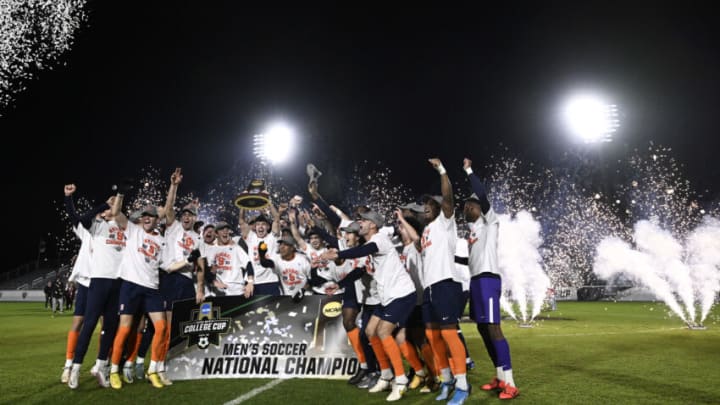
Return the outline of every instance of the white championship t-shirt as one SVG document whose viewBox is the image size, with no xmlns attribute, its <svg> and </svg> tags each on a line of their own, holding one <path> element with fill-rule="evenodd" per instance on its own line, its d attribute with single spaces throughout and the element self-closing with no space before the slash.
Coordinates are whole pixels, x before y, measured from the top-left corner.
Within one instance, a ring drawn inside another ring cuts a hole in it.
<svg viewBox="0 0 720 405">
<path fill-rule="evenodd" d="M 496 274 L 500 274 L 498 265 L 497 246 L 499 226 L 499 218 L 491 207 L 485 216 L 477 219 L 474 223 L 470 224 L 470 235 L 468 236 L 469 256 L 469 265 L 470 275 L 474 276 L 484 272 L 491 272 Z"/>
<path fill-rule="evenodd" d="M 416 305 L 422 305 L 423 301 L 423 292 L 424 288 L 421 281 L 420 276 L 422 265 L 422 257 L 420 253 L 413 242 L 409 244 L 404 246 L 403 251 L 400 257 L 412 279 L 415 286 L 418 298 Z"/>
<path fill-rule="evenodd" d="M 275 235 L 269 232 L 264 238 L 259 238 L 254 231 L 250 231 L 245 240 L 248 247 L 252 262 L 254 273 L 254 285 L 260 284 L 278 282 L 279 280 L 273 269 L 262 267 L 259 260 L 258 247 L 260 241 L 264 241 L 267 246 L 267 253 L 276 252 L 277 248 L 277 241 Z"/>
<path fill-rule="evenodd" d="M 427 288 L 433 284 L 446 279 L 452 279 L 457 282 L 461 282 L 462 278 L 455 269 L 454 256 L 456 248 L 457 233 L 454 215 L 447 219 L 442 211 L 434 220 L 425 227 L 421 239 L 421 251 L 423 263 L 423 269 L 421 278 L 424 288 Z"/>
<path fill-rule="evenodd" d="M 372 254 L 371 258 L 374 271 L 373 275 L 377 283 L 378 294 L 381 301 L 381 305 L 386 306 L 395 299 L 404 297 L 414 292 L 415 287 L 411 278 L 400 259 L 399 255 L 389 236 L 383 233 L 375 233 L 367 243 L 375 243 L 378 248 L 378 252 Z"/>
<path fill-rule="evenodd" d="M 85 287 L 89 287 L 91 274 L 91 249 L 92 237 L 88 230 L 78 222 L 77 226 L 73 227 L 73 231 L 80 240 L 81 244 L 71 273 L 67 281 L 77 283 Z"/>
<path fill-rule="evenodd" d="M 175 221 L 165 230 L 165 237 L 167 245 L 164 261 L 165 266 L 168 266 L 179 261 L 185 260 L 195 248 L 199 247 L 202 238 L 199 234 L 191 229 L 185 230 L 180 221 Z M 177 271 L 188 278 L 192 279 L 192 275 L 193 265 L 188 265 Z"/>
<path fill-rule="evenodd" d="M 304 255 L 296 252 L 291 260 L 285 261 L 280 255 L 275 253 L 269 256 L 275 265 L 274 269 L 279 276 L 283 291 L 283 295 L 288 296 L 292 296 L 304 288 L 311 278 L 311 270 L 310 263 Z"/>
<path fill-rule="evenodd" d="M 146 232 L 142 226 L 128 222 L 127 229 L 127 240 L 126 249 L 120 263 L 120 277 L 124 280 L 143 286 L 154 289 L 159 289 L 159 267 L 162 265 L 163 249 L 165 249 L 165 239 L 158 231 Z"/>
<path fill-rule="evenodd" d="M 238 245 L 233 243 L 229 245 L 213 245 L 207 247 L 207 259 L 210 266 L 216 266 L 216 278 L 228 286 L 225 291 L 227 295 L 243 295 L 246 282 L 243 273 L 243 269 L 245 269 L 250 262 L 250 258 L 246 252 Z"/>
<path fill-rule="evenodd" d="M 94 221 L 89 231 L 92 236 L 91 273 L 91 278 L 102 278 L 115 279 L 120 277 L 119 267 L 124 255 L 123 253 L 126 248 L 127 238 L 126 232 L 114 221 L 107 221 L 100 219 Z"/>
</svg>

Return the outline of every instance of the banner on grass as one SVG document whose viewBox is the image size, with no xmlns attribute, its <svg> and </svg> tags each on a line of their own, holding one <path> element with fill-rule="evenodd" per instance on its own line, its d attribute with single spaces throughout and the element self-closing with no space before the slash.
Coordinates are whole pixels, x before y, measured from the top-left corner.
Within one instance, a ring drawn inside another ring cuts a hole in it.
<svg viewBox="0 0 720 405">
<path fill-rule="evenodd" d="M 342 322 L 342 303 L 339 297 L 313 295 L 305 297 L 299 302 L 294 302 L 290 297 L 256 296 L 247 299 L 241 296 L 211 297 L 199 305 L 192 300 L 174 302 L 171 335 L 171 345 L 167 360 L 167 374 L 171 379 L 180 380 L 218 378 L 347 378 L 355 373 L 359 365 L 347 338 Z"/>
</svg>

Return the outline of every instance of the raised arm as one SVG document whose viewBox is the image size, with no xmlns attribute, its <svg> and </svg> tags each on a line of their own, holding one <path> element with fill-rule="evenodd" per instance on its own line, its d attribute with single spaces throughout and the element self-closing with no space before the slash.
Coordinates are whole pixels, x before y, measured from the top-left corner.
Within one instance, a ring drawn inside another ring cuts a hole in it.
<svg viewBox="0 0 720 405">
<path fill-rule="evenodd" d="M 239 211 L 238 224 L 239 230 L 240 228 L 241 236 L 242 238 L 247 239 L 248 236 L 251 228 L 250 227 L 245 218 L 246 210 L 242 208 Z"/>
<path fill-rule="evenodd" d="M 402 239 L 403 245 L 408 245 L 415 242 L 415 241 L 419 240 L 419 236 L 415 230 L 405 219 L 402 214 L 402 210 L 398 208 L 394 213 L 398 221 L 398 229 L 400 233 Z"/>
<path fill-rule="evenodd" d="M 169 227 L 174 221 L 176 217 L 174 206 L 176 199 L 178 185 L 181 183 L 183 176 L 181 172 L 181 168 L 176 168 L 172 175 L 171 174 L 170 184 L 164 208 L 166 220 L 166 226 Z"/>
<path fill-rule="evenodd" d="M 471 188 L 473 192 L 477 197 L 480 202 L 481 209 L 483 214 L 487 214 L 490 208 L 490 203 L 487 197 L 487 193 L 483 183 L 477 175 L 475 175 L 472 169 L 472 162 L 469 158 L 464 158 L 463 163 L 463 168 L 467 174 L 469 178 L 471 184 Z"/>
<path fill-rule="evenodd" d="M 454 202 L 452 188 L 448 175 L 439 158 L 431 158 L 429 161 L 433 167 L 437 170 L 440 175 L 441 181 L 441 192 L 443 200 L 441 206 L 443 213 L 447 219 L 454 215 Z"/>
<path fill-rule="evenodd" d="M 122 207 L 124 199 L 124 195 L 122 192 L 118 192 L 114 199 L 113 204 L 111 208 L 111 214 L 116 222 L 122 229 L 127 229 L 128 219 L 122 212 Z"/>
<path fill-rule="evenodd" d="M 288 212 L 288 217 L 290 224 L 291 230 L 293 237 L 298 245 L 298 247 L 301 251 L 305 251 L 307 245 L 304 239 L 300 233 L 298 228 L 297 221 L 296 210 L 290 209 Z"/>
<path fill-rule="evenodd" d="M 100 213 L 110 208 L 110 204 L 112 203 L 112 197 L 106 202 L 94 208 L 88 212 L 82 215 L 78 215 L 72 196 L 77 189 L 74 184 L 68 184 L 64 186 L 65 204 L 65 208 L 73 226 L 77 226 L 79 222 L 84 228 L 88 229 L 91 227 L 93 219 Z"/>
<path fill-rule="evenodd" d="M 269 208 L 270 212 L 272 216 L 273 220 L 271 227 L 271 231 L 276 237 L 280 237 L 281 233 L 280 224 L 280 212 L 275 206 L 272 201 L 270 201 Z"/>
</svg>

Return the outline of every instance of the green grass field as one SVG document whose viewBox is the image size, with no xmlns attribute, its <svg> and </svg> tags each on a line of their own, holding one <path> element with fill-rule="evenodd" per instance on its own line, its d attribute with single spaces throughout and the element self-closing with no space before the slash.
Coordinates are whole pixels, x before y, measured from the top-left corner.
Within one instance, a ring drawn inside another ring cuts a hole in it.
<svg viewBox="0 0 720 405">
<path fill-rule="evenodd" d="M 661 303 L 635 302 L 559 302 L 557 311 L 543 313 L 533 329 L 520 328 L 512 321 L 504 321 L 503 329 L 511 348 L 515 380 L 522 394 L 510 403 L 544 404 L 720 404 L 720 311 L 716 305 L 705 323 L 707 330 L 691 331 Z M 0 317 L 3 327 L 3 349 L 0 356 L 0 404 L 180 404 L 201 403 L 205 405 L 226 403 L 269 383 L 267 379 L 226 379 L 181 381 L 159 390 L 142 381 L 126 386 L 121 390 L 101 389 L 89 373 L 97 343 L 95 338 L 84 364 L 79 389 L 71 390 L 59 381 L 64 358 L 67 331 L 71 323 L 71 314 L 52 317 L 41 303 L 0 303 Z M 283 380 L 242 403 L 251 404 L 384 404 L 386 393 L 370 394 L 338 380 Z M 462 324 L 471 354 L 477 365 L 469 374 L 469 381 L 476 389 L 495 374 L 474 324 Z M 434 395 L 410 392 L 398 403 L 407 404 L 435 404 Z M 473 389 L 469 403 L 500 403 L 495 394 Z"/>
</svg>

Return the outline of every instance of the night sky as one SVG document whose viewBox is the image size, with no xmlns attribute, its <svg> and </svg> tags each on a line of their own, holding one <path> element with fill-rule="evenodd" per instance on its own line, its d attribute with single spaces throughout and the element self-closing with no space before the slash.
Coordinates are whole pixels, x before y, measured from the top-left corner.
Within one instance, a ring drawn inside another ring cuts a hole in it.
<svg viewBox="0 0 720 405">
<path fill-rule="evenodd" d="M 653 142 L 671 147 L 695 188 L 710 188 L 709 198 L 719 198 L 720 174 L 715 158 L 718 148 L 717 109 L 720 104 L 720 44 L 715 14 L 687 1 L 673 7 L 648 4 L 561 7 L 532 2 L 505 7 L 476 3 L 476 8 L 435 8 L 346 5 L 341 9 L 279 6 L 256 10 L 244 2 L 93 2 L 87 4 L 88 21 L 78 34 L 74 45 L 54 71 L 41 71 L 2 113 L 0 128 L 4 141 L 4 209 L 13 251 L 4 267 L 9 268 L 37 257 L 38 242 L 61 221 L 55 209 L 65 183 L 76 182 L 79 195 L 101 202 L 110 195 L 110 186 L 152 164 L 168 179 L 174 167 L 183 167 L 184 177 L 180 192 L 206 193 L 206 184 L 226 173 L 239 161 L 252 159 L 252 136 L 278 117 L 294 126 L 300 144 L 291 161 L 274 169 L 296 183 L 300 192 L 306 183 L 305 164 L 312 161 L 330 176 L 366 159 L 381 161 L 396 172 L 394 180 L 422 193 L 437 185 L 437 175 L 427 164 L 427 157 L 440 156 L 452 176 L 459 177 L 463 156 L 480 163 L 504 146 L 515 155 L 547 165 L 572 146 L 554 118 L 564 95 L 579 86 L 597 88 L 618 104 L 623 116 L 614 143 L 601 145 L 610 161 Z"/>
</svg>

